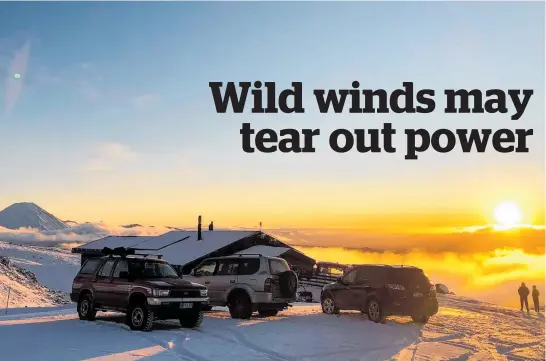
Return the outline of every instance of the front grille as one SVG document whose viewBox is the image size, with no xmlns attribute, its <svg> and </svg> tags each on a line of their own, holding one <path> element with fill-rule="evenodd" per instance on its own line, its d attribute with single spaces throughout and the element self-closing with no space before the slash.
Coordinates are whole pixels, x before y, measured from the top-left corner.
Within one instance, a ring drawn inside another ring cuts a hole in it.
<svg viewBox="0 0 546 361">
<path fill-rule="evenodd" d="M 183 298 L 194 297 L 200 297 L 200 290 L 172 290 L 170 293 L 169 297 Z"/>
</svg>

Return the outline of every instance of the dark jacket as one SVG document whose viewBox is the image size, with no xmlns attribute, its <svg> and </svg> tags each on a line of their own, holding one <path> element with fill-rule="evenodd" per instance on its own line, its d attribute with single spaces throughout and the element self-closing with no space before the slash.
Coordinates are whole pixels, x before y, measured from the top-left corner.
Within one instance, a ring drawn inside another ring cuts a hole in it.
<svg viewBox="0 0 546 361">
<path fill-rule="evenodd" d="M 539 293 L 538 289 L 534 288 L 536 289 L 533 289 L 532 293 L 532 297 L 534 298 L 538 298 L 539 297 Z"/>
<path fill-rule="evenodd" d="M 518 289 L 518 294 L 523 298 L 528 297 L 529 293 L 529 289 L 525 286 L 520 286 Z"/>
</svg>

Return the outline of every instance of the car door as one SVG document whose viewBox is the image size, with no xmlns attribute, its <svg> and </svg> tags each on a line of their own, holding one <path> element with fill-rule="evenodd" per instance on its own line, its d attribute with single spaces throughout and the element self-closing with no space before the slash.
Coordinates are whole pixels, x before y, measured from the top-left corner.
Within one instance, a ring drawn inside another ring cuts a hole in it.
<svg viewBox="0 0 546 361">
<path fill-rule="evenodd" d="M 348 272 L 342 277 L 341 282 L 337 282 L 335 288 L 330 291 L 333 295 L 335 303 L 338 308 L 347 310 L 351 309 L 353 302 L 351 301 L 352 295 L 352 288 L 354 284 L 356 277 L 356 269 L 355 269 Z"/>
<path fill-rule="evenodd" d="M 127 260 L 118 260 L 114 268 L 110 282 L 111 287 L 109 296 L 108 296 L 111 300 L 111 305 L 116 308 L 123 309 L 127 303 L 128 298 L 132 284 L 128 280 L 129 270 Z"/>
<path fill-rule="evenodd" d="M 110 294 L 112 287 L 110 280 L 114 265 L 117 260 L 109 259 L 103 263 L 103 264 L 96 274 L 92 282 L 95 292 L 95 302 L 102 305 L 109 305 L 111 300 Z"/>
<path fill-rule="evenodd" d="M 205 260 L 195 268 L 192 272 L 192 276 L 191 280 L 197 283 L 201 284 L 205 286 L 209 289 L 209 298 L 214 301 L 210 291 L 211 283 L 212 280 L 217 267 L 217 263 L 218 263 L 216 259 L 212 259 L 210 260 Z M 184 278 L 189 279 L 188 276 Z"/>
<path fill-rule="evenodd" d="M 216 272 L 211 283 L 211 287 L 209 289 L 211 294 L 214 299 L 224 299 L 225 292 L 234 284 L 237 282 L 239 267 L 240 260 L 236 258 L 228 258 L 219 260 Z"/>
<path fill-rule="evenodd" d="M 349 308 L 355 310 L 362 310 L 365 308 L 368 296 L 373 289 L 372 286 L 374 275 L 374 266 L 363 266 L 355 270 L 356 272 L 354 282 L 348 291 L 350 295 L 348 298 L 350 303 Z"/>
</svg>

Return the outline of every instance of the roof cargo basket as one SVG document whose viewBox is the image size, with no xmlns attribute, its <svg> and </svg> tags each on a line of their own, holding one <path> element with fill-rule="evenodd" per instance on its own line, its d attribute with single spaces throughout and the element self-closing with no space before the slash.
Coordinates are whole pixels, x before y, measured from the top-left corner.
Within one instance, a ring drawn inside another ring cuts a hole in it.
<svg viewBox="0 0 546 361">
<path fill-rule="evenodd" d="M 116 256 L 120 256 L 121 258 L 125 258 L 128 256 L 134 255 L 146 257 L 152 256 L 157 258 L 162 259 L 163 255 L 154 254 L 136 253 L 137 249 L 131 248 L 119 247 L 112 249 L 107 247 L 103 247 L 102 253 L 110 257 Z"/>
</svg>

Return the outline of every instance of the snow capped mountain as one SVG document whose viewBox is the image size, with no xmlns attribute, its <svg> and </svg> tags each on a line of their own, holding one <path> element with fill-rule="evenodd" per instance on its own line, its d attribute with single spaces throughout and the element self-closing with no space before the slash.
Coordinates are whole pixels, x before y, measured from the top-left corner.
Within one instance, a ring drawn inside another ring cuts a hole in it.
<svg viewBox="0 0 546 361">
<path fill-rule="evenodd" d="M 68 228 L 66 224 L 34 203 L 22 202 L 24 203 L 15 203 L 0 212 L 0 226 L 10 229 L 16 230 L 20 228 L 33 228 L 42 231 L 55 231 Z"/>
</svg>

